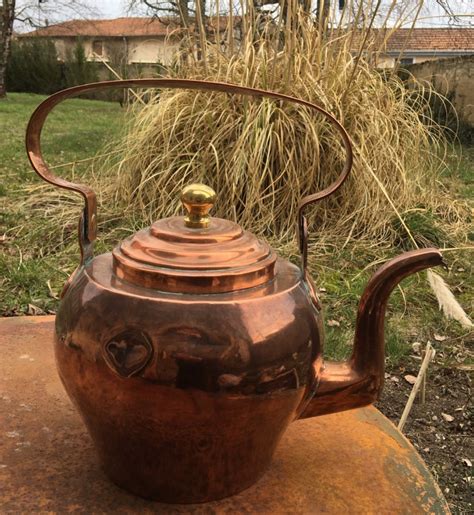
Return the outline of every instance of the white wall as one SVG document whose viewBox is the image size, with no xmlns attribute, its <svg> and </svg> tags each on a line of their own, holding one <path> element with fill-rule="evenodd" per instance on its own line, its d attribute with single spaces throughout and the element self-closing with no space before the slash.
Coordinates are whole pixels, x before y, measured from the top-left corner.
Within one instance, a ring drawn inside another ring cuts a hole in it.
<svg viewBox="0 0 474 515">
<path fill-rule="evenodd" d="M 152 38 L 140 37 L 132 37 L 126 38 L 126 42 L 121 38 L 80 38 L 85 51 L 86 58 L 91 61 L 98 61 L 93 52 L 93 41 L 103 41 L 103 49 L 102 58 L 108 62 L 108 51 L 119 51 L 125 53 L 126 45 L 128 46 L 128 64 L 141 63 L 147 63 L 151 64 L 160 63 L 166 65 L 170 64 L 174 55 L 178 48 L 178 44 L 168 40 L 163 37 Z M 67 51 L 73 51 L 77 42 L 76 38 L 71 37 L 65 38 L 56 37 L 54 40 L 58 55 L 61 60 L 65 60 Z"/>
<path fill-rule="evenodd" d="M 127 38 L 129 42 L 129 64 L 136 63 L 154 63 L 159 62 L 163 64 L 170 64 L 175 53 L 178 48 L 177 44 L 165 40 L 165 38 Z"/>
<path fill-rule="evenodd" d="M 395 63 L 396 58 L 394 57 L 383 55 L 379 55 L 377 59 L 377 68 L 393 68 Z M 423 63 L 423 62 L 436 60 L 441 58 L 434 56 L 415 56 L 408 54 L 403 54 L 403 58 L 413 58 L 413 64 Z"/>
</svg>

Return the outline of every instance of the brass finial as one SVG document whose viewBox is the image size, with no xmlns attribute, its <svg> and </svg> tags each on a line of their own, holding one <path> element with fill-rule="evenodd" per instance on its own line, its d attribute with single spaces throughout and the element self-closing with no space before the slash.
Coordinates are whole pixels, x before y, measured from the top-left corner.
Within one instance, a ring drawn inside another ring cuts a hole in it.
<svg viewBox="0 0 474 515">
<path fill-rule="evenodd" d="M 210 222 L 210 218 L 208 214 L 215 202 L 216 198 L 216 192 L 211 188 L 202 184 L 195 183 L 187 186 L 183 189 L 181 196 L 181 201 L 188 212 L 188 216 L 185 217 L 185 226 L 193 228 L 207 228 Z"/>
</svg>

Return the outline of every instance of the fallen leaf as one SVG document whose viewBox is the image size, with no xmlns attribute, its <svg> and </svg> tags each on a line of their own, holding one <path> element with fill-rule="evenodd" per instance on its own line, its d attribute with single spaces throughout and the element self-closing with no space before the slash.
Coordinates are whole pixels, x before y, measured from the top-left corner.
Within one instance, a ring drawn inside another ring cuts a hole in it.
<svg viewBox="0 0 474 515">
<path fill-rule="evenodd" d="M 52 289 L 51 284 L 49 279 L 46 284 L 47 284 L 49 295 L 52 298 L 57 300 L 59 297 Z"/>
<path fill-rule="evenodd" d="M 398 377 L 394 376 L 393 376 L 389 379 L 392 381 L 397 383 L 401 380 Z"/>
<path fill-rule="evenodd" d="M 421 352 L 421 343 L 419 342 L 415 342 L 412 344 L 412 348 L 415 353 L 420 354 Z"/>
<path fill-rule="evenodd" d="M 405 375 L 404 378 L 409 384 L 414 385 L 416 381 L 417 378 L 415 376 L 411 375 Z"/>
<path fill-rule="evenodd" d="M 44 311 L 40 308 L 39 307 L 34 305 L 35 304 L 28 304 L 27 314 L 30 315 L 40 315 L 44 314 Z"/>
<path fill-rule="evenodd" d="M 333 327 L 338 327 L 340 326 L 340 322 L 336 320 L 328 320 L 327 323 L 328 326 Z"/>
<path fill-rule="evenodd" d="M 464 364 L 460 365 L 457 365 L 456 368 L 460 369 L 458 370 L 473 371 L 474 369 L 474 364 Z"/>
<path fill-rule="evenodd" d="M 461 461 L 469 467 L 472 467 L 472 463 L 470 459 L 467 458 L 463 458 Z"/>
<path fill-rule="evenodd" d="M 322 292 L 326 292 L 327 290 L 323 287 L 322 287 L 318 289 L 320 290 L 318 291 Z"/>
<path fill-rule="evenodd" d="M 443 336 L 435 333 L 434 335 L 434 339 L 439 342 L 445 341 L 445 340 L 449 338 L 447 336 Z"/>
<path fill-rule="evenodd" d="M 454 421 L 454 417 L 451 415 L 444 413 L 442 413 L 442 416 L 445 421 L 450 422 Z"/>
</svg>

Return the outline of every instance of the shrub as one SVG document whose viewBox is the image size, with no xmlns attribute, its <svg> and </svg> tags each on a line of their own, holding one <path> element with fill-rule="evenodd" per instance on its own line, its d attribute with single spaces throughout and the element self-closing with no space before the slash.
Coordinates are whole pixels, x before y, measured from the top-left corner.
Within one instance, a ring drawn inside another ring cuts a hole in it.
<svg viewBox="0 0 474 515">
<path fill-rule="evenodd" d="M 78 41 L 72 52 L 68 52 L 66 57 L 65 72 L 65 83 L 66 87 L 70 87 L 90 82 L 94 82 L 98 80 L 98 75 L 94 63 L 87 61 L 84 47 L 81 41 Z"/>
<path fill-rule="evenodd" d="M 12 49 L 10 61 L 7 70 L 7 88 L 11 91 L 50 94 L 61 89 L 63 82 L 63 76 L 61 64 L 59 63 L 55 45 L 51 40 L 39 39 L 34 39 L 15 41 L 12 44 Z"/>
<path fill-rule="evenodd" d="M 92 63 L 87 60 L 84 48 L 80 40 L 72 51 L 68 52 L 64 63 L 59 61 L 54 42 L 46 39 L 33 38 L 13 42 L 11 57 L 7 71 L 7 86 L 10 91 L 35 93 L 40 94 L 51 94 L 64 88 L 98 80 L 98 76 L 96 63 Z"/>
</svg>

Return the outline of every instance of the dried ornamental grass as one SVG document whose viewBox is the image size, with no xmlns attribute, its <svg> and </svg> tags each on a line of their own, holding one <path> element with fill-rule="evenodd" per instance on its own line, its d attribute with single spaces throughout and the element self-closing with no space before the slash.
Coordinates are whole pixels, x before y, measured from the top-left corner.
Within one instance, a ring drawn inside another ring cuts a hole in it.
<svg viewBox="0 0 474 515">
<path fill-rule="evenodd" d="M 439 189 L 439 177 L 447 147 L 441 128 L 433 121 L 430 110 L 430 95 L 437 95 L 426 86 L 408 90 L 395 74 L 382 74 L 373 67 L 373 56 L 378 54 L 377 43 L 364 36 L 358 54 L 351 51 L 361 34 L 350 30 L 324 31 L 309 18 L 288 16 L 289 24 L 278 34 L 274 26 L 252 23 L 247 18 L 243 39 L 236 45 L 230 44 L 224 49 L 202 39 L 199 59 L 189 53 L 169 72 L 170 76 L 228 82 L 286 93 L 320 105 L 338 118 L 352 137 L 355 153 L 354 169 L 348 181 L 335 196 L 313 210 L 309 219 L 311 237 L 319 242 L 311 248 L 313 257 L 344 246 L 351 240 L 353 249 L 362 249 L 376 260 L 392 245 L 418 247 L 417 241 L 427 241 L 424 234 L 413 234 L 410 217 L 428 227 L 433 234 L 448 232 L 452 242 L 461 241 L 465 236 L 464 206 Z M 247 229 L 267 238 L 286 256 L 296 253 L 294 228 L 298 201 L 302 196 L 324 188 L 337 177 L 343 164 L 344 154 L 337 134 L 323 118 L 299 106 L 273 101 L 178 90 L 145 92 L 131 105 L 125 134 L 94 161 L 92 185 L 99 195 L 100 251 L 139 227 L 180 210 L 178 200 L 181 189 L 190 182 L 201 181 L 213 186 L 219 193 L 214 215 L 236 220 Z M 56 199 L 50 210 L 55 216 L 51 223 L 64 225 L 63 235 L 70 241 L 75 239 L 77 198 L 63 192 L 53 192 L 46 185 L 35 188 L 27 202 L 32 211 L 44 210 L 45 203 Z M 45 253 L 57 251 L 62 244 L 46 222 L 42 230 Z M 430 217 L 437 217 L 447 229 L 430 228 Z M 446 298 L 429 280 L 442 307 Z M 455 318 L 465 325 L 464 313 L 458 304 Z M 452 316 L 455 299 L 450 297 L 449 311 Z M 29 237 L 20 227 L 17 236 Z M 90 170 L 83 182 L 91 183 Z"/>
<path fill-rule="evenodd" d="M 439 307 L 447 318 L 451 318 L 458 321 L 463 327 L 468 329 L 473 327 L 473 323 L 469 318 L 455 298 L 453 294 L 441 276 L 430 270 L 428 270 L 427 275 L 428 281 L 438 301 Z"/>
<path fill-rule="evenodd" d="M 133 105 L 128 130 L 120 145 L 121 159 L 102 162 L 98 178 L 105 202 L 149 222 L 176 213 L 180 191 L 187 183 L 199 181 L 211 186 L 219 193 L 214 215 L 236 220 L 249 230 L 283 244 L 293 239 L 298 201 L 302 196 L 322 189 L 337 177 L 343 164 L 344 154 L 338 135 L 324 119 L 299 106 L 268 100 L 256 100 L 216 93 L 199 93 L 183 90 L 162 90 L 146 102 Z M 177 77 L 221 81 L 286 93 L 316 103 L 335 115 L 346 128 L 354 143 L 355 161 L 351 176 L 340 192 L 313 211 L 309 224 L 317 230 L 319 245 L 323 247 L 348 238 L 393 243 L 393 210 L 388 198 L 392 200 L 400 214 L 418 206 L 435 212 L 449 210 L 453 220 L 459 221 L 459 207 L 437 194 L 436 180 L 443 163 L 441 157 L 445 144 L 439 127 L 429 120 L 428 102 L 422 96 L 406 89 L 395 75 L 382 75 L 362 55 L 355 66 L 355 57 L 350 50 L 351 32 L 323 37 L 310 19 L 299 17 L 299 31 L 285 32 L 285 44 L 277 50 L 269 38 L 255 41 L 254 32 L 249 29 L 237 53 L 229 54 L 212 44 L 206 45 L 206 59 L 182 61 L 172 74 Z"/>
</svg>

